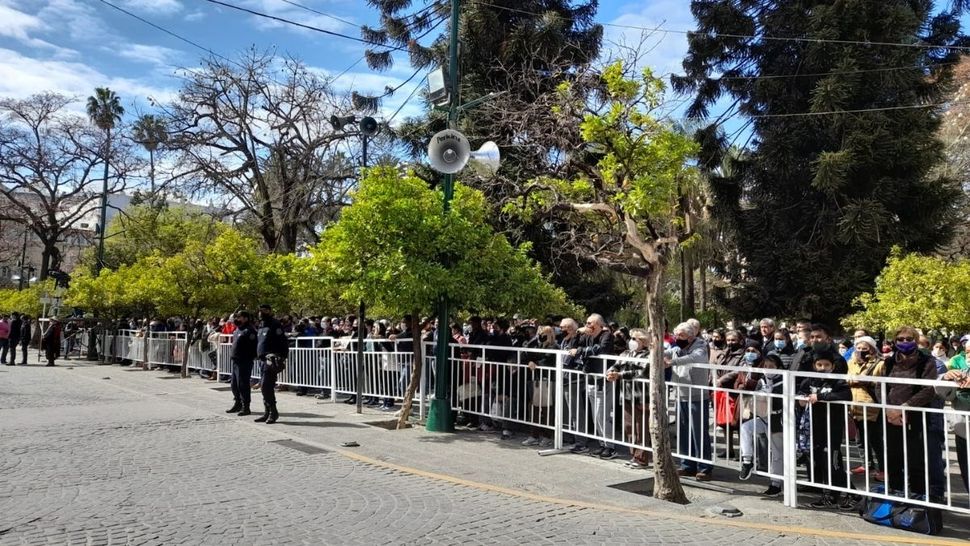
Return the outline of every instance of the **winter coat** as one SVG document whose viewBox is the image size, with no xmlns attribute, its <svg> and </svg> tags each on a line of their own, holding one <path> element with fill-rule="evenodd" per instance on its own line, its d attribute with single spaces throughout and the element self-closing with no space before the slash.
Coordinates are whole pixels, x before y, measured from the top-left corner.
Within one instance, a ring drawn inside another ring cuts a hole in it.
<svg viewBox="0 0 970 546">
<path fill-rule="evenodd" d="M 809 406 L 811 412 L 812 442 L 815 447 L 826 447 L 830 444 L 834 449 L 841 445 L 844 438 L 846 421 L 842 404 L 832 404 L 828 402 L 847 401 L 852 400 L 852 393 L 846 380 L 841 378 L 825 378 L 807 377 L 801 383 L 797 391 L 799 396 L 817 395 L 818 402 Z"/>
<path fill-rule="evenodd" d="M 882 377 L 884 374 L 883 362 L 876 356 L 869 356 L 866 362 L 859 361 L 856 353 L 847 363 L 849 375 Z M 853 402 L 875 404 L 875 398 L 873 394 L 881 388 L 878 383 L 862 381 L 849 381 Z M 875 421 L 879 414 L 879 409 L 853 405 L 850 409 L 850 413 L 853 419 L 857 421 L 867 420 Z"/>
<path fill-rule="evenodd" d="M 682 402 L 692 401 L 697 402 L 707 400 L 709 396 L 709 389 L 690 388 L 689 386 L 699 387 L 710 385 L 711 378 L 710 369 L 694 366 L 690 364 L 707 364 L 709 359 L 707 343 L 701 338 L 697 336 L 685 350 L 676 346 L 667 351 L 671 357 L 671 367 L 672 371 L 671 384 L 682 385 L 677 387 L 678 400 Z"/>
<path fill-rule="evenodd" d="M 622 389 L 623 401 L 636 404 L 643 404 L 649 401 L 649 383 L 633 381 L 639 378 L 647 379 L 649 375 L 649 363 L 629 360 L 619 360 L 612 365 L 607 372 L 619 372 Z M 619 357 L 642 359 L 649 359 L 649 349 L 634 351 L 624 351 Z"/>
</svg>

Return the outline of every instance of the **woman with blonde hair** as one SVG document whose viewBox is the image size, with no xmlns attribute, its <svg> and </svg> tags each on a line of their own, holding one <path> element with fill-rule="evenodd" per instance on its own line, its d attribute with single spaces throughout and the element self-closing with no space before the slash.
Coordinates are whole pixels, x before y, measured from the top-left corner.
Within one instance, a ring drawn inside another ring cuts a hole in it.
<svg viewBox="0 0 970 546">
<path fill-rule="evenodd" d="M 627 349 L 619 357 L 633 358 L 638 360 L 619 360 L 606 371 L 606 379 L 611 382 L 622 380 L 622 397 L 625 429 L 623 437 L 635 446 L 650 446 L 649 423 L 649 386 L 647 382 L 635 382 L 635 378 L 648 378 L 648 366 L 645 362 L 649 355 L 650 336 L 645 329 L 632 329 Z M 646 468 L 650 461 L 649 452 L 644 448 L 634 447 L 631 450 L 632 459 L 624 464 L 631 468 Z"/>
</svg>

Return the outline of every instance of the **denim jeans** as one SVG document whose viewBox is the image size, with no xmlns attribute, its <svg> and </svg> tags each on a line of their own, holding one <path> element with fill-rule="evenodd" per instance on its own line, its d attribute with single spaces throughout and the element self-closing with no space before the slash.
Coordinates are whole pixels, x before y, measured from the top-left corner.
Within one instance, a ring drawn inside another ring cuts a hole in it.
<svg viewBox="0 0 970 546">
<path fill-rule="evenodd" d="M 678 427 L 678 450 L 680 454 L 711 461 L 712 457 L 712 447 L 709 422 L 710 405 L 708 399 L 688 402 L 684 401 L 677 402 L 679 406 Z M 713 468 L 712 463 L 681 459 L 681 469 L 689 473 L 711 473 Z"/>
<path fill-rule="evenodd" d="M 593 427 L 596 435 L 602 438 L 614 438 L 613 407 L 613 395 L 614 383 L 607 383 L 605 387 L 600 389 L 601 385 L 597 384 L 586 385 L 586 398 L 593 416 Z M 612 449 L 614 445 L 604 440 L 600 440 L 599 445 L 603 447 Z"/>
</svg>

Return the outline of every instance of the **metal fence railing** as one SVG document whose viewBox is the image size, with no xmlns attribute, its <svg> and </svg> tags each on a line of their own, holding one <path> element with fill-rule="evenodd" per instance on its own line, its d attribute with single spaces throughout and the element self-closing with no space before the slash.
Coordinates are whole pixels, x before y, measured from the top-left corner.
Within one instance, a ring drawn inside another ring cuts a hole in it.
<svg viewBox="0 0 970 546">
<path fill-rule="evenodd" d="M 871 376 L 853 376 L 690 363 L 693 374 L 675 374 L 661 392 L 671 425 L 673 455 L 683 467 L 737 473 L 738 457 L 730 457 L 731 446 L 740 443 L 740 455 L 750 458 L 753 473 L 782 488 L 786 506 L 798 506 L 798 485 L 833 494 L 904 499 L 908 503 L 970 514 L 965 465 L 970 455 L 970 410 L 957 410 L 943 401 L 956 385 L 951 382 Z M 526 428 L 554 448 L 562 449 L 570 443 L 651 453 L 649 426 L 650 381 L 644 377 L 608 380 L 607 371 L 618 368 L 632 370 L 649 368 L 649 361 L 627 356 L 599 356 L 588 360 L 582 368 L 572 368 L 563 351 L 452 344 L 449 351 L 450 386 L 448 395 L 452 409 L 496 429 Z M 346 338 L 293 338 L 285 371 L 279 376 L 279 385 L 321 389 L 333 399 L 339 394 L 356 394 L 359 382 L 364 396 L 402 400 L 413 365 L 411 340 L 365 340 L 362 376 L 358 374 L 357 340 Z M 204 350 L 199 340 L 187 348 L 185 332 L 150 333 L 147 360 L 154 365 L 181 365 L 181 352 L 187 350 L 191 370 L 216 370 L 223 378 L 232 374 L 231 339 L 226 335 Z M 143 362 L 143 340 L 136 331 L 120 331 L 114 341 L 117 357 Z M 432 343 L 423 346 L 425 362 L 417 396 L 418 414 L 424 416 L 425 393 L 431 392 L 436 365 Z M 915 408 L 889 403 L 900 395 L 923 388 L 934 389 L 933 404 Z M 830 393 L 840 380 L 873 394 L 869 402 L 835 397 Z M 741 377 L 726 387 L 711 379 L 731 373 Z M 730 400 L 731 414 L 725 420 L 723 400 Z M 259 381 L 259 366 L 253 366 L 253 380 Z M 809 404 L 812 391 L 819 400 Z"/>
</svg>

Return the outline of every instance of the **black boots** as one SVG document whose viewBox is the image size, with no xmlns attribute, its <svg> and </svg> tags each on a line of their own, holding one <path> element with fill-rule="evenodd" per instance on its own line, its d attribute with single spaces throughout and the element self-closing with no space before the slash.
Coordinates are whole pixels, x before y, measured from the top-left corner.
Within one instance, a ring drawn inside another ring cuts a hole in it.
<svg viewBox="0 0 970 546">
<path fill-rule="evenodd" d="M 244 405 L 241 411 L 236 415 L 241 416 L 247 416 L 251 414 L 251 413 L 249 405 Z"/>
<path fill-rule="evenodd" d="M 234 413 L 239 412 L 242 408 L 240 401 L 235 401 L 233 405 L 230 409 L 226 410 L 226 413 Z"/>
<path fill-rule="evenodd" d="M 264 405 L 264 409 L 265 407 L 264 413 L 260 417 L 255 419 L 254 421 L 258 423 L 265 422 L 267 421 L 270 416 L 270 409 L 269 405 Z"/>
</svg>

